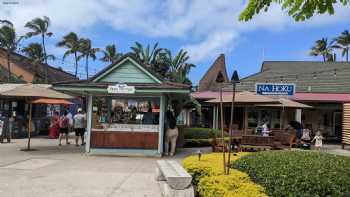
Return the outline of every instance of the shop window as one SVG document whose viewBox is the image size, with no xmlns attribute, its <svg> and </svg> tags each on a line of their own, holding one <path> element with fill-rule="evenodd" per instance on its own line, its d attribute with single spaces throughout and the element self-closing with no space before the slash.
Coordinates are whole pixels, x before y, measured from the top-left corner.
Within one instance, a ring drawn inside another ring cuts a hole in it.
<svg viewBox="0 0 350 197">
<path fill-rule="evenodd" d="M 252 108 L 248 108 L 248 127 L 250 128 L 254 128 L 258 126 L 259 116 L 259 115 L 258 111 Z"/>
<path fill-rule="evenodd" d="M 93 100 L 93 128 L 107 127 L 114 126 L 122 124 L 145 125 L 159 125 L 159 114 L 160 110 L 159 105 L 159 98 L 155 98 L 151 97 L 147 98 L 126 98 L 104 97 L 95 97 Z"/>
</svg>

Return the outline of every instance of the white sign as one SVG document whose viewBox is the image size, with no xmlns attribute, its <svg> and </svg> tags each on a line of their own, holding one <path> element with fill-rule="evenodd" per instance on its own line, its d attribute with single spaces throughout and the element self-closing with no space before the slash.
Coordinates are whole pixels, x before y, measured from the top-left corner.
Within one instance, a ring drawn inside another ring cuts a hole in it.
<svg viewBox="0 0 350 197">
<path fill-rule="evenodd" d="M 293 96 L 295 93 L 296 85 L 294 84 L 288 83 L 290 84 L 284 83 L 257 83 L 256 86 L 256 94 L 263 95 L 278 95 Z"/>
<path fill-rule="evenodd" d="M 135 92 L 135 87 L 133 86 L 129 86 L 126 84 L 117 84 L 113 86 L 108 86 L 107 91 L 108 93 L 113 94 L 134 94 Z"/>
</svg>

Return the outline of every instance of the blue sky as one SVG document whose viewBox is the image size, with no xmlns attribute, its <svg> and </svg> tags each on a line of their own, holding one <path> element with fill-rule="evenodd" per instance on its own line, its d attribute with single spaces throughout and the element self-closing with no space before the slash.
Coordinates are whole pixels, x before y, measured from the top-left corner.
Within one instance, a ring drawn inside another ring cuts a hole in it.
<svg viewBox="0 0 350 197">
<path fill-rule="evenodd" d="M 71 31 L 77 32 L 79 36 L 91 38 L 94 46 L 103 48 L 107 44 L 115 43 L 119 51 L 124 53 L 130 51 L 130 47 L 137 41 L 146 45 L 158 42 L 161 47 L 169 48 L 174 53 L 183 48 L 188 51 L 191 57 L 190 61 L 198 66 L 190 74 L 191 80 L 196 84 L 219 54 L 224 53 L 226 57 L 226 62 L 230 75 L 235 68 L 237 69 L 241 77 L 257 72 L 263 60 L 321 60 L 320 58 L 310 57 L 307 52 L 316 40 L 325 37 L 331 39 L 346 29 L 350 30 L 350 17 L 349 6 L 345 7 L 336 6 L 336 14 L 331 16 L 326 15 L 316 16 L 311 20 L 300 23 L 295 22 L 277 5 L 273 5 L 268 12 L 260 14 L 249 22 L 238 22 L 237 17 L 246 5 L 246 1 L 220 0 L 216 1 L 194 0 L 176 0 L 160 1 L 137 0 L 121 1 L 103 0 L 99 1 L 81 0 L 69 1 L 19 0 L 17 4 L 0 5 L 0 17 L 13 21 L 19 34 L 23 34 L 27 31 L 23 26 L 29 19 L 46 15 L 51 18 L 51 30 L 55 35 L 48 39 L 48 52 L 56 55 L 58 59 L 51 64 L 60 66 L 69 71 L 73 71 L 72 58 L 61 61 L 64 49 L 55 47 L 55 43 L 62 38 L 62 36 Z M 103 68 L 106 64 L 99 61 L 91 62 L 90 70 L 94 73 Z M 34 38 L 23 42 L 22 45 L 38 40 Z M 84 68 L 82 64 L 78 72 L 84 75 Z"/>
</svg>

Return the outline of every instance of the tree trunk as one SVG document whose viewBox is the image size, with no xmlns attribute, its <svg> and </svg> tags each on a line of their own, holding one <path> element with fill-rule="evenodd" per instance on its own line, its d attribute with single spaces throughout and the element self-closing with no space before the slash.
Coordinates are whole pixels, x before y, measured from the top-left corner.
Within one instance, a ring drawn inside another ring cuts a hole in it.
<svg viewBox="0 0 350 197">
<path fill-rule="evenodd" d="M 10 62 L 10 53 L 12 52 L 8 51 L 7 52 L 7 60 L 8 74 L 8 80 L 9 84 L 11 81 L 11 77 Z"/>
<path fill-rule="evenodd" d="M 86 56 L 86 79 L 90 78 L 89 77 L 88 63 L 88 56 Z"/>
<path fill-rule="evenodd" d="M 346 51 L 346 62 L 349 62 L 349 48 L 347 46 Z"/>
<path fill-rule="evenodd" d="M 48 83 L 48 69 L 47 58 L 45 44 L 45 36 L 43 32 L 42 37 L 42 43 L 44 59 L 45 64 L 46 64 L 44 69 L 45 71 L 45 83 L 49 84 Z"/>
<path fill-rule="evenodd" d="M 78 52 L 74 52 L 75 60 L 75 77 L 77 77 L 78 66 L 77 53 Z"/>
</svg>

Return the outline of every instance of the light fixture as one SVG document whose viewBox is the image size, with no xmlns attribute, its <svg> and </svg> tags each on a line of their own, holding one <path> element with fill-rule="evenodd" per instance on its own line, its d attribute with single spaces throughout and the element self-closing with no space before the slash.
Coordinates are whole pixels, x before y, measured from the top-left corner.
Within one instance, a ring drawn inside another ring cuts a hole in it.
<svg viewBox="0 0 350 197">
<path fill-rule="evenodd" d="M 201 159 L 201 155 L 202 155 L 201 149 L 198 149 L 197 153 L 198 157 L 198 161 L 202 160 Z"/>
</svg>

